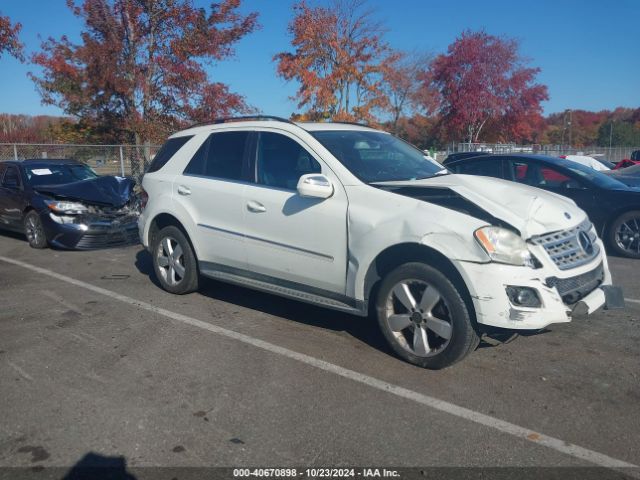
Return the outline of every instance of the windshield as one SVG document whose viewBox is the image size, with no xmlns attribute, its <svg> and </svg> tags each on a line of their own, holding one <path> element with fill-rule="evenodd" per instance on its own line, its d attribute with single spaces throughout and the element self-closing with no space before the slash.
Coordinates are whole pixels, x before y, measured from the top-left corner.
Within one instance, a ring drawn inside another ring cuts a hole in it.
<svg viewBox="0 0 640 480">
<path fill-rule="evenodd" d="M 51 164 L 44 166 L 25 166 L 25 171 L 29 182 L 32 186 L 45 185 L 53 185 L 71 183 L 83 180 L 94 178 L 98 176 L 91 168 L 85 165 L 77 164 Z"/>
<path fill-rule="evenodd" d="M 361 180 L 367 183 L 404 180 L 412 180 L 431 177 L 435 175 L 447 173 L 447 170 L 435 162 L 428 159 L 423 152 L 407 143 L 389 134 L 381 132 L 349 130 L 313 131 L 311 134 L 324 146 L 352 173 Z"/>
<path fill-rule="evenodd" d="M 621 182 L 602 172 L 572 161 L 566 160 L 561 165 L 585 179 L 586 179 L 599 187 L 607 189 L 627 189 L 627 186 Z"/>
</svg>

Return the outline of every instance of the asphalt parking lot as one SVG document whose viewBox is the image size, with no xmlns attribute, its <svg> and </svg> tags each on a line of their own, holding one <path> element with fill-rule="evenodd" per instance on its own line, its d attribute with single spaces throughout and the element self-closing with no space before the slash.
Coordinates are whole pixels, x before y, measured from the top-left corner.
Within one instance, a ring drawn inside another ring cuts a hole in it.
<svg viewBox="0 0 640 480">
<path fill-rule="evenodd" d="M 601 312 L 498 347 L 484 345 L 460 364 L 442 371 L 426 371 L 394 358 L 371 321 L 204 279 L 199 293 L 179 297 L 163 292 L 154 281 L 149 253 L 138 247 L 89 252 L 33 251 L 20 236 L 0 233 L 0 467 L 70 467 L 88 459 L 121 459 L 130 468 L 153 466 L 296 466 L 387 465 L 391 466 L 632 467 L 640 464 L 640 261 L 610 258 L 614 281 L 625 288 L 626 310 Z"/>
</svg>

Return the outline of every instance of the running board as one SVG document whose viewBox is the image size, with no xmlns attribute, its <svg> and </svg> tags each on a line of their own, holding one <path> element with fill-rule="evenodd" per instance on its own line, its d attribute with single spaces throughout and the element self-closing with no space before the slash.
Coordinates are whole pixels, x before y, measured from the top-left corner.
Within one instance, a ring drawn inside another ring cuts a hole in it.
<svg viewBox="0 0 640 480">
<path fill-rule="evenodd" d="M 261 291 L 319 306 L 360 316 L 367 316 L 366 310 L 362 307 L 363 302 L 356 301 L 354 306 L 336 299 L 327 297 L 319 294 L 308 292 L 267 281 L 213 268 L 200 264 L 200 273 L 204 276 L 217 280 Z"/>
</svg>

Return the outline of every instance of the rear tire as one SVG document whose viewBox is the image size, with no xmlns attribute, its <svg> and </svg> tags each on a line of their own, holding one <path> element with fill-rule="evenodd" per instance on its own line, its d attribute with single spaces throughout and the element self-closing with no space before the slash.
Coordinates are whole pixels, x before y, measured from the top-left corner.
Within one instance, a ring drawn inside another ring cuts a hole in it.
<svg viewBox="0 0 640 480">
<path fill-rule="evenodd" d="M 36 211 L 32 210 L 27 213 L 24 219 L 24 232 L 28 242 L 31 247 L 37 249 L 43 249 L 47 247 L 48 243 L 42 222 L 39 215 Z"/>
<path fill-rule="evenodd" d="M 381 283 L 376 302 L 376 310 L 379 325 L 384 336 L 393 350 L 399 357 L 412 364 L 429 369 L 440 369 L 450 366 L 464 358 L 478 346 L 479 338 L 472 324 L 472 320 L 462 295 L 450 280 L 439 271 L 432 267 L 423 263 L 407 263 L 398 267 L 387 275 Z"/>
<path fill-rule="evenodd" d="M 612 222 L 607 230 L 606 234 L 609 245 L 616 254 L 622 256 L 630 258 L 640 258 L 640 210 L 625 212 L 619 216 Z"/>
<path fill-rule="evenodd" d="M 154 271 L 163 289 L 173 294 L 186 294 L 198 290 L 199 277 L 196 256 L 186 235 L 176 226 L 167 226 L 158 232 L 155 236 L 152 250 Z"/>
</svg>

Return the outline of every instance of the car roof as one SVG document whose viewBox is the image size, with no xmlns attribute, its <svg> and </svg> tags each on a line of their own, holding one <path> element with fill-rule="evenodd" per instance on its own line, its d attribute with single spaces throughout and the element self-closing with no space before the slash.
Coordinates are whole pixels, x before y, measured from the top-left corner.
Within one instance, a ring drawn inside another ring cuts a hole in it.
<svg viewBox="0 0 640 480">
<path fill-rule="evenodd" d="M 66 164 L 83 165 L 83 163 L 76 160 L 70 159 L 62 159 L 64 158 L 56 159 L 50 159 L 27 159 L 20 161 L 15 161 L 12 163 L 27 165 L 31 167 L 36 166 L 49 166 L 62 164 Z"/>
<path fill-rule="evenodd" d="M 280 121 L 276 120 L 235 120 L 218 123 L 213 122 L 209 124 L 199 125 L 177 132 L 168 138 L 174 138 L 219 130 L 242 129 L 264 127 L 272 127 L 275 125 L 282 127 L 286 130 L 291 130 L 297 127 L 309 132 L 324 131 L 365 131 L 386 133 L 386 132 L 361 124 L 342 122 L 292 122 L 284 120 Z"/>
<path fill-rule="evenodd" d="M 498 158 L 504 158 L 509 157 L 525 159 L 551 163 L 559 166 L 563 166 L 566 160 L 556 157 L 538 154 L 514 153 L 503 153 L 501 154 L 495 154 L 481 155 L 468 158 L 462 158 L 453 160 L 447 163 L 450 164 L 457 164 L 466 163 L 474 161 L 483 161 Z"/>
</svg>

